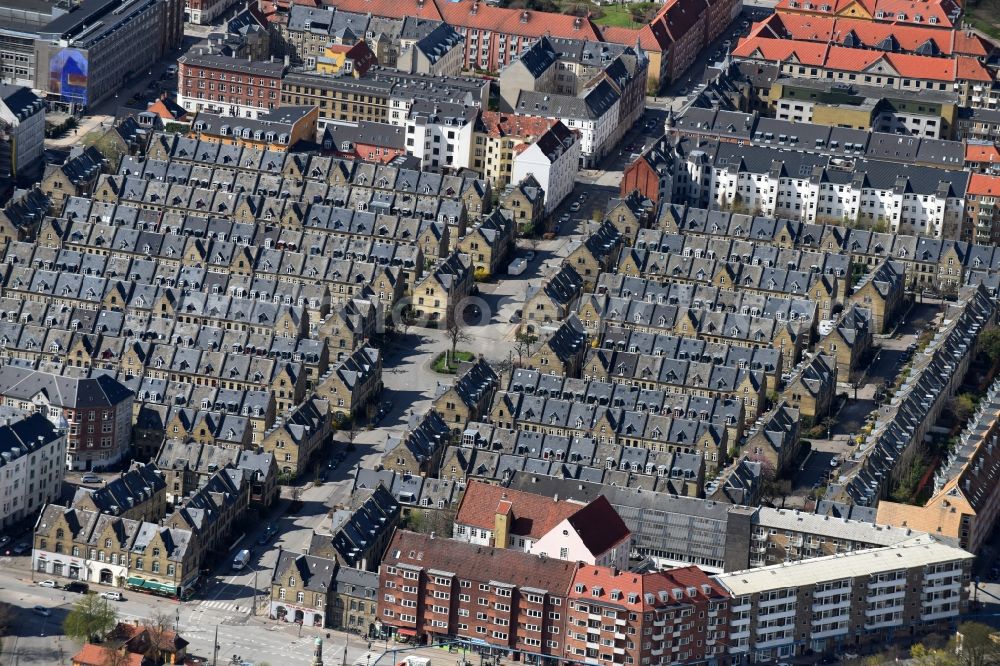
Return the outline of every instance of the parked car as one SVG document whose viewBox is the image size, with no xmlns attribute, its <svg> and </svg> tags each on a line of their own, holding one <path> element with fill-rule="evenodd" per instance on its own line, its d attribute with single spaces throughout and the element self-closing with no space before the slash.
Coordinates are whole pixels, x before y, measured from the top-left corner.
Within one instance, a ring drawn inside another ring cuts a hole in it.
<svg viewBox="0 0 1000 666">
<path fill-rule="evenodd" d="M 85 594 L 89 592 L 89 584 L 79 581 L 72 581 L 65 586 L 66 590 L 74 593 Z"/>
<path fill-rule="evenodd" d="M 122 593 L 118 591 L 106 591 L 100 593 L 100 597 L 108 600 L 117 601 L 123 601 L 124 597 Z"/>
<path fill-rule="evenodd" d="M 58 588 L 58 584 L 52 580 L 48 579 L 39 582 L 38 584 L 40 587 L 51 588 Z"/>
<path fill-rule="evenodd" d="M 525 253 L 525 257 L 528 261 L 532 261 L 535 259 L 536 255 L 535 251 L 531 250 L 529 250 Z"/>
<path fill-rule="evenodd" d="M 581 208 L 581 206 L 579 202 L 573 202 L 571 206 L 570 207 L 570 211 L 576 213 L 574 212 L 579 212 Z"/>
<path fill-rule="evenodd" d="M 26 553 L 30 551 L 30 545 L 26 543 L 22 542 L 15 545 L 12 551 L 15 555 L 21 555 Z"/>
<path fill-rule="evenodd" d="M 1 537 L 0 538 L 0 548 L 4 547 L 10 543 L 11 539 L 11 537 L 5 535 Z"/>
<path fill-rule="evenodd" d="M 522 311 L 518 308 L 511 316 L 509 320 L 510 323 L 516 323 L 520 322 L 521 318 Z"/>
<path fill-rule="evenodd" d="M 101 483 L 101 478 L 97 475 L 93 473 L 86 473 L 81 476 L 81 482 L 87 484 L 92 484 Z"/>
<path fill-rule="evenodd" d="M 34 613 L 35 613 L 41 616 L 48 617 L 51 615 L 51 611 L 47 608 L 43 606 L 39 605 L 35 605 L 32 609 Z"/>
</svg>

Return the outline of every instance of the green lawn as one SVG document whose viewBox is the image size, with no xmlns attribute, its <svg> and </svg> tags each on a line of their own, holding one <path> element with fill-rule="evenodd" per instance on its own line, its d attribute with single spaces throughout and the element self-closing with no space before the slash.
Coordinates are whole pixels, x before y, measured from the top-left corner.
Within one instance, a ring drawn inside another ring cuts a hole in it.
<svg viewBox="0 0 1000 666">
<path fill-rule="evenodd" d="M 988 35 L 995 40 L 1000 41 L 1000 28 L 994 23 L 994 19 L 990 17 L 988 11 L 982 7 L 969 10 L 964 19 L 978 30 Z"/>
<path fill-rule="evenodd" d="M 455 374 L 461 362 L 472 361 L 475 357 L 473 353 L 461 350 L 457 350 L 450 363 L 446 363 L 446 357 L 450 354 L 447 352 L 440 354 L 434 361 L 431 368 L 436 372 L 443 374 Z"/>
<path fill-rule="evenodd" d="M 608 5 L 600 7 L 600 11 L 604 15 L 594 20 L 599 25 L 634 28 L 642 27 L 632 19 L 632 13 L 629 5 Z"/>
</svg>

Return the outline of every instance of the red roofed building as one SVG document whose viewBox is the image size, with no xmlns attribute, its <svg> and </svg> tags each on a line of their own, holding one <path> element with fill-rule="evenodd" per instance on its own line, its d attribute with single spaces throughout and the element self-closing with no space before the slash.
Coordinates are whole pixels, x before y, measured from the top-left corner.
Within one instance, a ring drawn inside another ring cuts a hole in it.
<svg viewBox="0 0 1000 666">
<path fill-rule="evenodd" d="M 989 175 L 980 173 L 972 173 L 966 191 L 965 214 L 965 227 L 962 231 L 961 239 L 974 243 L 986 245 L 995 245 L 1000 244 L 1000 208 L 997 204 L 1000 197 L 1000 176 Z"/>
<path fill-rule="evenodd" d="M 562 655 L 567 594 L 579 564 L 531 555 L 522 551 L 471 544 L 434 536 L 396 530 L 379 570 L 378 619 L 385 634 L 402 636 L 429 643 L 452 637 L 471 639 L 502 650 L 517 649 L 557 658 Z"/>
<path fill-rule="evenodd" d="M 914 92 L 925 90 L 953 91 L 958 94 L 963 105 L 982 107 L 998 102 L 989 96 L 993 80 L 988 70 L 975 58 L 961 55 L 942 57 L 887 52 L 862 48 L 853 48 L 820 42 L 776 38 L 758 35 L 742 38 L 732 53 L 734 58 L 748 61 L 774 63 L 779 66 L 782 75 L 888 88 Z"/>
<path fill-rule="evenodd" d="M 603 496 L 586 505 L 573 501 L 544 497 L 536 494 L 510 489 L 472 479 L 467 487 L 459 507 L 453 530 L 454 539 L 464 542 L 513 549 L 548 557 L 599 565 L 626 568 L 631 544 L 631 533 L 622 519 Z"/>
<path fill-rule="evenodd" d="M 123 666 L 141 666 L 143 662 L 143 654 L 126 653 L 118 656 L 111 653 L 115 652 L 110 648 L 89 643 L 85 643 L 80 651 L 72 657 L 71 662 L 73 666 L 107 666 L 111 664 Z"/>
<path fill-rule="evenodd" d="M 964 31 L 912 25 L 875 22 L 861 19 L 786 13 L 776 13 L 755 24 L 749 36 L 756 36 L 837 44 L 845 47 L 884 50 L 933 56 L 965 55 L 977 58 L 986 58 L 992 49 L 984 39 L 974 33 Z"/>
<path fill-rule="evenodd" d="M 1000 148 L 994 143 L 967 143 L 965 153 L 965 165 L 967 169 L 980 172 L 992 172 L 1000 170 Z"/>
<path fill-rule="evenodd" d="M 574 577 L 566 613 L 566 660 L 605 664 L 676 664 L 724 662 L 728 643 L 729 593 L 695 566 L 643 574 L 582 565 Z"/>
<path fill-rule="evenodd" d="M 953 0 L 778 0 L 774 10 L 778 13 L 851 18 L 897 24 L 922 25 L 943 28 L 954 28 L 961 11 L 960 5 Z"/>
</svg>

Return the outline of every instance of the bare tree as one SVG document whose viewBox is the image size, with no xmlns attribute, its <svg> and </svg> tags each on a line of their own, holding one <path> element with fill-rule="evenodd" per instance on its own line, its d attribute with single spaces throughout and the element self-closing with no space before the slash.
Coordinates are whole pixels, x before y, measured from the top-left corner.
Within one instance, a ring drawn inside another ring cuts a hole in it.
<svg viewBox="0 0 1000 666">
<path fill-rule="evenodd" d="M 446 366 L 450 366 L 455 363 L 455 357 L 457 346 L 461 343 L 470 341 L 471 337 L 467 331 L 460 312 L 455 309 L 453 309 L 448 319 L 446 330 L 447 337 L 450 342 L 450 354 L 446 360 Z"/>
<path fill-rule="evenodd" d="M 530 356 L 532 350 L 532 346 L 538 341 L 538 337 L 525 331 L 517 333 L 514 345 L 514 351 L 518 357 L 518 365 L 520 366 L 523 362 L 524 358 Z"/>
<path fill-rule="evenodd" d="M 149 619 L 144 624 L 150 643 L 146 651 L 145 655 L 158 663 L 163 660 L 163 645 L 168 642 L 168 638 L 173 635 L 172 620 L 168 614 L 161 612 L 157 612 Z"/>
</svg>

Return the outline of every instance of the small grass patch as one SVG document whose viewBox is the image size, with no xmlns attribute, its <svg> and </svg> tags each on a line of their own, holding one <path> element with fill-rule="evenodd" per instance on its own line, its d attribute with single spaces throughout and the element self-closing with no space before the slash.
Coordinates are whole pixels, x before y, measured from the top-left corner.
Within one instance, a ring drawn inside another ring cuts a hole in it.
<svg viewBox="0 0 1000 666">
<path fill-rule="evenodd" d="M 436 372 L 443 374 L 455 374 L 460 364 L 460 363 L 474 360 L 475 356 L 472 352 L 457 350 L 454 355 L 449 360 L 450 352 L 442 352 L 434 361 L 431 368 Z"/>
<path fill-rule="evenodd" d="M 964 21 L 970 23 L 973 27 L 994 39 L 1000 41 L 1000 27 L 995 22 L 988 6 L 980 6 L 973 8 L 969 8 L 965 14 Z M 996 3 L 983 3 L 986 5 L 996 5 Z"/>
</svg>

